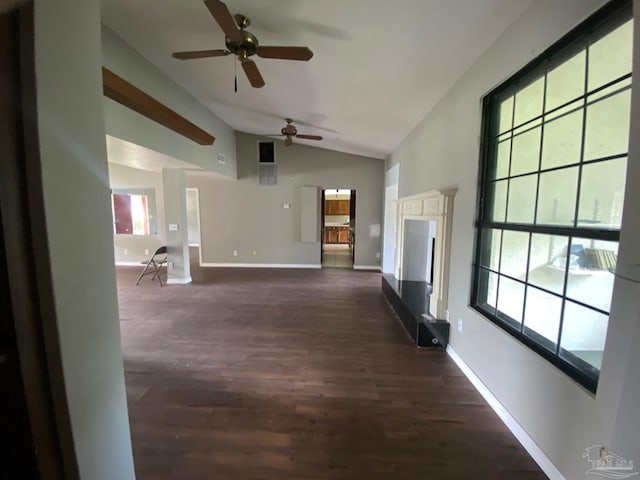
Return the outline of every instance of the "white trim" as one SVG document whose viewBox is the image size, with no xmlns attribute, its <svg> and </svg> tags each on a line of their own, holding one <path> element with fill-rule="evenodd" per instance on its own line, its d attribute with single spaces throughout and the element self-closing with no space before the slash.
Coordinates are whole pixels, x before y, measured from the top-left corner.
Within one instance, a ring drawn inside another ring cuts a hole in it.
<svg viewBox="0 0 640 480">
<path fill-rule="evenodd" d="M 356 270 L 372 270 L 381 271 L 382 267 L 379 265 L 353 265 L 353 269 Z"/>
<path fill-rule="evenodd" d="M 481 380 L 461 358 L 449 344 L 446 350 L 448 354 L 491 407 L 506 426 L 530 455 L 547 476 L 552 480 L 567 480 L 545 454 L 542 450 L 501 403 L 485 385 Z"/>
<path fill-rule="evenodd" d="M 200 266 L 203 267 L 235 268 L 270 268 L 293 269 L 320 269 L 322 265 L 318 264 L 278 264 L 256 263 L 201 263 Z"/>
<path fill-rule="evenodd" d="M 117 266 L 143 266 L 147 263 L 148 259 L 145 261 L 134 262 L 128 261 L 116 261 L 115 264 Z"/>
<path fill-rule="evenodd" d="M 189 276 L 190 277 L 182 278 L 168 278 L 165 283 L 168 285 L 171 284 L 187 284 L 192 282 L 192 278 Z"/>
</svg>

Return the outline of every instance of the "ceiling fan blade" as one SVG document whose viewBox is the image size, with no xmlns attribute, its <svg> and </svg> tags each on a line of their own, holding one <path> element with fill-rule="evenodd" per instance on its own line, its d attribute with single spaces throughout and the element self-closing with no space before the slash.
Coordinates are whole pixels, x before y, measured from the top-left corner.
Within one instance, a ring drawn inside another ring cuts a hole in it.
<svg viewBox="0 0 640 480">
<path fill-rule="evenodd" d="M 259 46 L 256 51 L 257 55 L 263 58 L 270 58 L 291 60 L 306 61 L 310 60 L 313 56 L 313 52 L 307 47 L 270 46 Z"/>
<path fill-rule="evenodd" d="M 288 146 L 292 145 L 292 137 L 288 135 L 287 135 L 284 141 L 284 146 Z"/>
<path fill-rule="evenodd" d="M 255 88 L 260 88 L 264 86 L 265 82 L 256 64 L 251 60 L 242 60 L 242 66 L 249 81 L 251 85 Z"/>
<path fill-rule="evenodd" d="M 204 58 L 224 56 L 228 55 L 232 52 L 220 49 L 215 50 L 188 51 L 186 51 L 173 53 L 172 56 L 175 58 L 183 60 Z"/>
<path fill-rule="evenodd" d="M 311 135 L 299 134 L 295 136 L 297 137 L 297 138 L 313 140 L 321 140 L 324 138 L 321 136 L 315 135 Z"/>
<path fill-rule="evenodd" d="M 233 18 L 230 13 L 227 6 L 222 2 L 218 0 L 205 0 L 204 2 L 208 9 L 226 36 L 227 37 L 235 42 L 241 42 L 241 36 Z"/>
</svg>

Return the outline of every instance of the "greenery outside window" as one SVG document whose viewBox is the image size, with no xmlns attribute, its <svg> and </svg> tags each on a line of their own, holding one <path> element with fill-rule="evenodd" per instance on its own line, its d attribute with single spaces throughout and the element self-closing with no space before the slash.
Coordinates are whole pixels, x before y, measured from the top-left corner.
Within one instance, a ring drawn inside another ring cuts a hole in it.
<svg viewBox="0 0 640 480">
<path fill-rule="evenodd" d="M 628 150 L 633 34 L 631 1 L 610 3 L 514 76 L 485 97 L 483 139 L 472 305 L 476 309 L 592 391 L 596 390 L 606 336 L 621 224 Z"/>
</svg>

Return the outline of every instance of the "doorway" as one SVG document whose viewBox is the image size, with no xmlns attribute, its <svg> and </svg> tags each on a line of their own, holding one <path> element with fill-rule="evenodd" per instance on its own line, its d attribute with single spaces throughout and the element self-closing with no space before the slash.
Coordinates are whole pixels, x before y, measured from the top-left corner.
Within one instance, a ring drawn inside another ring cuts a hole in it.
<svg viewBox="0 0 640 480">
<path fill-rule="evenodd" d="M 322 193 L 322 220 L 321 255 L 323 268 L 353 268 L 355 256 L 355 233 L 356 191 L 349 189 L 325 189 Z"/>
<path fill-rule="evenodd" d="M 185 189 L 186 195 L 186 210 L 187 216 L 188 238 L 190 262 L 192 266 L 200 266 L 202 262 L 201 249 L 200 209 L 199 206 L 199 189 L 190 187 Z"/>
</svg>

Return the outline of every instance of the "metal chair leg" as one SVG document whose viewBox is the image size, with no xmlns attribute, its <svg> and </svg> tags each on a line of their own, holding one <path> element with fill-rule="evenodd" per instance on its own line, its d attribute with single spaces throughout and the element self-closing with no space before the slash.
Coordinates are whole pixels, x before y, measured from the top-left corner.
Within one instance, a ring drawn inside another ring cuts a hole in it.
<svg viewBox="0 0 640 480">
<path fill-rule="evenodd" d="M 135 284 L 137 286 L 138 286 L 140 281 L 146 273 L 149 267 L 153 260 L 153 258 L 151 258 L 147 263 L 141 274 L 139 276 Z"/>
</svg>

